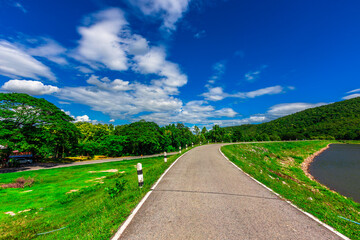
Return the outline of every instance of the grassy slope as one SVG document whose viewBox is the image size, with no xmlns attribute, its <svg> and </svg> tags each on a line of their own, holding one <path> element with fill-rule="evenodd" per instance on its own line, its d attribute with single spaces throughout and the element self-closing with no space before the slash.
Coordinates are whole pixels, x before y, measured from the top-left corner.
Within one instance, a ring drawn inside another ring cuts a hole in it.
<svg viewBox="0 0 360 240">
<path fill-rule="evenodd" d="M 9 183 L 20 177 L 35 177 L 35 182 L 32 187 L 21 189 L 0 189 L 1 204 L 0 209 L 0 239 L 29 239 L 33 238 L 44 239 L 108 239 L 116 230 L 159 177 L 179 155 L 175 155 L 168 158 L 168 162 L 164 163 L 162 157 L 96 164 L 54 169 L 33 171 L 14 173 L 0 174 L 0 183 Z M 120 196 L 113 198 L 105 191 L 105 187 L 114 187 L 117 178 L 127 179 L 126 189 Z M 137 187 L 137 172 L 135 166 L 138 162 L 142 162 L 145 182 L 142 190 Z M 31 211 L 18 214 L 12 217 L 3 213 L 9 211 L 16 212 L 31 208 Z M 125 173 L 108 173 L 104 172 L 88 173 L 92 171 L 108 170 L 117 168 L 120 172 L 125 171 Z M 68 227 L 63 230 L 39 236 L 35 234 L 58 229 L 63 227 Z M 106 176 L 103 180 L 103 184 L 95 178 Z M 78 192 L 66 194 L 69 190 L 78 189 Z M 29 192 L 26 190 L 34 190 Z"/>
<path fill-rule="evenodd" d="M 322 221 L 333 227 L 345 235 L 353 239 L 360 239 L 360 226 L 342 219 L 337 216 L 341 216 L 355 221 L 360 222 L 360 204 L 346 198 L 339 194 L 329 190 L 320 184 L 306 177 L 301 168 L 301 164 L 304 159 L 329 144 L 329 141 L 306 141 L 302 142 L 264 143 L 251 144 L 231 145 L 222 147 L 222 150 L 229 159 L 246 172 L 305 211 L 311 213 Z"/>
</svg>

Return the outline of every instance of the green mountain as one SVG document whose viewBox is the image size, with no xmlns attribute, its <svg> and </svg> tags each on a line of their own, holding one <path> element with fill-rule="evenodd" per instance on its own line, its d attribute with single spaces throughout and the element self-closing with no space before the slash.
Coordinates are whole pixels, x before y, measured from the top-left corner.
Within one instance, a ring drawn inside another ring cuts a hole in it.
<svg viewBox="0 0 360 240">
<path fill-rule="evenodd" d="M 277 140 L 314 139 L 360 139 L 360 97 L 355 98 L 318 107 L 309 109 L 286 116 L 277 119 L 269 122 L 255 125 L 244 125 L 225 128 L 232 133 L 234 138 L 241 141 L 254 140 Z"/>
</svg>

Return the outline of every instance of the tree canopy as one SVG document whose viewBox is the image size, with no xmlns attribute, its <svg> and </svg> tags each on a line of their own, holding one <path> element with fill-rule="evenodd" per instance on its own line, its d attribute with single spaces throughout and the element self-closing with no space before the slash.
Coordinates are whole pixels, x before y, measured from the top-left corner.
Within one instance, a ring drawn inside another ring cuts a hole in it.
<svg viewBox="0 0 360 240">
<path fill-rule="evenodd" d="M 48 155 L 58 155 L 71 150 L 77 141 L 78 130 L 72 122 L 73 118 L 67 115 L 53 104 L 43 99 L 35 98 L 26 94 L 14 93 L 0 93 L 0 144 L 6 147 L 7 156 L 14 150 L 25 151 L 30 151 L 37 154 Z"/>
</svg>

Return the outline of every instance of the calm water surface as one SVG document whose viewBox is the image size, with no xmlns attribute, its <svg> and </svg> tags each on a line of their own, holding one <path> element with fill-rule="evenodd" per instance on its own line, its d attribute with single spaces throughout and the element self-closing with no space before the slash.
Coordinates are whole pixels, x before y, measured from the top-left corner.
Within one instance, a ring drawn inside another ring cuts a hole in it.
<svg viewBox="0 0 360 240">
<path fill-rule="evenodd" d="M 331 189 L 336 191 L 345 196 L 352 197 L 355 201 L 360 202 L 360 144 L 331 144 L 329 149 L 328 149 L 315 158 L 309 169 L 312 176 L 314 176 L 316 180 L 325 185 Z"/>
</svg>

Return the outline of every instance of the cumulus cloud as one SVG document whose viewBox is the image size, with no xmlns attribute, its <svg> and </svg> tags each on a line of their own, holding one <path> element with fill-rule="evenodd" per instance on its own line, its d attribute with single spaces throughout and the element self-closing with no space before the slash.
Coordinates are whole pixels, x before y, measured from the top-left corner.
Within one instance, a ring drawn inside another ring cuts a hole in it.
<svg viewBox="0 0 360 240">
<path fill-rule="evenodd" d="M 144 119 L 148 121 L 153 121 L 159 124 L 163 125 L 174 122 L 182 122 L 192 124 L 204 124 L 216 121 L 216 118 L 233 117 L 238 114 L 233 109 L 229 108 L 225 108 L 217 110 L 212 106 L 208 104 L 204 101 L 191 101 L 182 106 L 180 110 L 169 112 L 164 112 L 152 113 L 147 115 L 143 115 L 138 119 Z"/>
<path fill-rule="evenodd" d="M 267 112 L 260 114 L 255 114 L 245 118 L 239 119 L 228 119 L 206 120 L 202 123 L 208 127 L 211 127 L 212 125 L 217 124 L 221 126 L 231 126 L 247 124 L 261 123 L 270 121 L 278 118 L 311 108 L 312 108 L 328 104 L 326 103 L 284 103 L 282 104 L 278 104 L 273 106 L 269 108 Z"/>
<path fill-rule="evenodd" d="M 162 28 L 168 31 L 176 30 L 176 23 L 181 17 L 182 19 L 183 13 L 187 11 L 190 0 L 128 0 L 129 3 L 136 7 L 140 9 L 144 15 L 151 16 L 157 18 L 162 18 L 163 22 Z"/>
<path fill-rule="evenodd" d="M 85 115 L 81 116 L 76 116 L 75 118 L 75 122 L 89 122 L 93 121 L 90 119 L 88 115 Z"/>
<path fill-rule="evenodd" d="M 0 75 L 11 77 L 21 77 L 30 78 L 38 80 L 42 77 L 53 81 L 57 80 L 55 76 L 48 67 L 34 58 L 24 51 L 12 44 L 6 41 L 0 41 Z"/>
<path fill-rule="evenodd" d="M 136 114 L 148 112 L 173 111 L 180 108 L 182 103 L 179 99 L 174 98 L 167 89 L 166 86 L 154 85 L 148 85 L 140 83 L 131 83 L 119 79 L 111 80 L 107 78 L 100 78 L 96 76 L 92 76 L 86 81 L 92 85 L 85 87 L 64 87 L 58 95 L 62 99 L 88 105 L 94 110 L 102 112 L 115 119 L 125 119 Z"/>
<path fill-rule="evenodd" d="M 99 77 L 94 75 L 91 75 L 91 76 L 86 82 L 89 84 L 97 86 L 98 88 L 103 90 L 118 91 L 127 91 L 132 89 L 132 87 L 129 83 L 129 81 L 125 81 L 118 79 L 116 79 L 112 81 L 108 78 L 106 77 L 99 79 Z"/>
<path fill-rule="evenodd" d="M 223 100 L 224 98 L 228 98 L 228 97 L 245 99 L 248 98 L 253 98 L 265 95 L 271 95 L 283 93 L 285 90 L 285 88 L 281 86 L 277 85 L 275 86 L 259 89 L 254 91 L 246 92 L 240 92 L 232 94 L 226 93 L 225 93 L 221 87 L 208 87 L 208 92 L 203 93 L 202 96 L 204 96 L 206 100 L 215 101 Z"/>
<path fill-rule="evenodd" d="M 26 93 L 30 95 L 46 95 L 54 93 L 59 92 L 59 88 L 55 86 L 49 85 L 44 85 L 42 82 L 29 80 L 9 80 L 8 82 L 4 83 L 4 84 L 1 88 L 1 89 L 9 92 Z"/>
<path fill-rule="evenodd" d="M 152 47 L 146 54 L 142 55 L 138 55 L 134 57 L 136 63 L 135 70 L 136 70 L 143 74 L 156 74 L 163 77 L 158 84 L 164 84 L 171 88 L 177 88 L 182 86 L 187 83 L 187 76 L 181 72 L 178 65 L 169 61 L 165 59 L 166 55 L 164 49 L 159 47 Z"/>
<path fill-rule="evenodd" d="M 81 38 L 79 42 L 79 46 L 76 50 L 74 57 L 78 60 L 90 65 L 94 68 L 106 67 L 112 70 L 118 70 L 120 71 L 128 69 L 128 62 L 121 35 L 127 35 L 128 33 L 126 27 L 128 24 L 124 17 L 124 13 L 119 9 L 114 8 L 99 12 L 88 17 L 87 20 L 90 24 L 78 28 Z"/>
<path fill-rule="evenodd" d="M 223 100 L 224 98 L 229 97 L 229 94 L 225 93 L 224 92 L 222 88 L 223 87 L 210 87 L 209 89 L 208 87 L 208 92 L 203 93 L 202 96 L 204 96 L 206 100 L 215 101 Z"/>
<path fill-rule="evenodd" d="M 290 103 L 278 104 L 273 106 L 268 110 L 267 115 L 269 115 L 273 118 L 276 118 L 288 115 L 305 110 L 305 109 L 312 108 L 328 104 L 326 103 L 314 103 L 316 104 L 308 103 L 303 103 L 299 102 L 301 103 Z"/>
<path fill-rule="evenodd" d="M 166 84 L 168 92 L 174 94 L 178 93 L 178 88 L 187 83 L 187 76 L 181 72 L 180 67 L 176 64 L 170 61 L 166 60 L 166 52 L 164 48 L 155 46 L 150 46 L 148 41 L 143 37 L 137 34 L 132 34 L 123 13 L 120 9 L 112 8 L 94 14 L 89 17 L 90 25 L 79 27 L 79 32 L 82 36 L 74 57 L 80 61 L 87 64 L 93 69 L 97 69 L 105 67 L 112 70 L 123 71 L 129 69 L 141 74 L 154 74 L 159 76 L 159 79 L 154 79 L 152 84 L 157 85 L 161 85 Z M 113 87 L 95 80 L 90 84 L 97 84 L 98 87 Z M 126 84 L 123 80 L 118 80 L 112 84 L 118 84 L 118 88 L 122 84 Z M 88 70 L 83 67 L 79 71 Z"/>
</svg>

